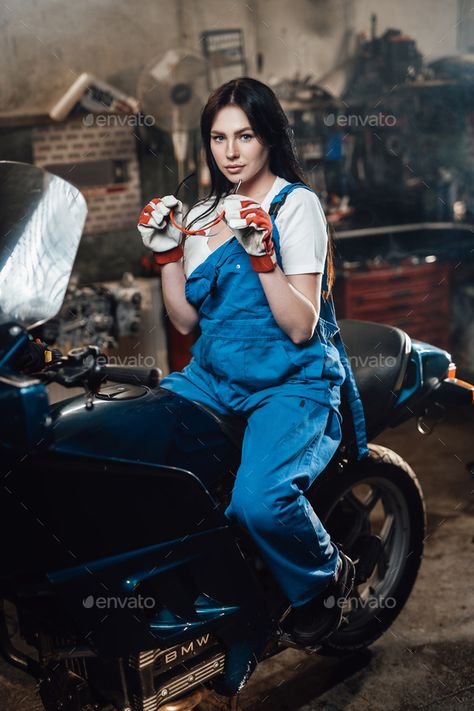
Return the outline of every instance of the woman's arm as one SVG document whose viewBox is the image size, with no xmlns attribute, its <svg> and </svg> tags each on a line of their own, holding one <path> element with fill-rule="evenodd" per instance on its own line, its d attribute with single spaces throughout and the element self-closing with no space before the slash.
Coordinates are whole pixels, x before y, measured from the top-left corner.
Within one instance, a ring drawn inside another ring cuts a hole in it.
<svg viewBox="0 0 474 711">
<path fill-rule="evenodd" d="M 316 194 L 305 189 L 297 189 L 290 194 L 278 214 L 277 221 L 280 238 L 280 251 L 282 262 L 282 269 L 277 268 L 274 272 L 260 274 L 261 282 L 266 294 L 272 312 L 279 325 L 295 343 L 303 343 L 311 338 L 318 322 L 319 316 L 323 271 L 327 254 L 327 224 L 322 207 Z"/>
<path fill-rule="evenodd" d="M 161 275 L 163 298 L 166 311 L 171 321 L 180 334 L 186 335 L 192 332 L 197 325 L 199 320 L 198 312 L 187 300 L 185 296 L 185 283 L 186 281 L 183 266 L 181 261 L 177 261 L 162 265 L 161 270 Z"/>
<path fill-rule="evenodd" d="M 327 243 L 326 221 L 317 196 L 307 189 L 293 190 L 279 212 L 280 251 L 283 269 L 278 266 L 273 242 L 271 238 L 272 225 L 270 216 L 261 206 L 250 198 L 235 194 L 228 196 L 224 203 L 226 218 L 237 239 L 248 254 L 253 268 L 258 274 L 273 316 L 282 330 L 297 344 L 310 340 L 314 333 L 319 317 L 321 285 L 326 255 Z"/>
<path fill-rule="evenodd" d="M 319 318 L 319 296 L 321 288 L 322 273 L 287 275 L 277 266 L 274 271 L 259 273 L 259 277 L 273 315 L 281 329 L 289 336 L 294 343 L 299 344 L 309 340 L 313 334 Z"/>
</svg>

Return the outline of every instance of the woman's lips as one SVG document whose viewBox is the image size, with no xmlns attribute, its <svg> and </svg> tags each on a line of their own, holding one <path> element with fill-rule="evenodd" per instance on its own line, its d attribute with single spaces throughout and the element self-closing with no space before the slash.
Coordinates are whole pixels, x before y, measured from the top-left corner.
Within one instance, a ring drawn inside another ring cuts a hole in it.
<svg viewBox="0 0 474 711">
<path fill-rule="evenodd" d="M 233 173 L 237 173 L 242 170 L 244 166 L 236 166 L 232 167 L 228 167 L 225 169 L 229 172 Z"/>
</svg>

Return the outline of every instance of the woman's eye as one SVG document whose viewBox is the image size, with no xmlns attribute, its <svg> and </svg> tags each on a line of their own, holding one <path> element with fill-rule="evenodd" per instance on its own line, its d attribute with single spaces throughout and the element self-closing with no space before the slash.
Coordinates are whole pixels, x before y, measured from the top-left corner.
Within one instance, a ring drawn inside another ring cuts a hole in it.
<svg viewBox="0 0 474 711">
<path fill-rule="evenodd" d="M 246 140 L 246 141 L 251 139 L 254 137 L 250 134 L 242 134 L 241 138 Z"/>
<path fill-rule="evenodd" d="M 220 141 L 224 138 L 221 136 L 213 136 L 213 140 L 217 142 L 222 142 Z"/>
</svg>

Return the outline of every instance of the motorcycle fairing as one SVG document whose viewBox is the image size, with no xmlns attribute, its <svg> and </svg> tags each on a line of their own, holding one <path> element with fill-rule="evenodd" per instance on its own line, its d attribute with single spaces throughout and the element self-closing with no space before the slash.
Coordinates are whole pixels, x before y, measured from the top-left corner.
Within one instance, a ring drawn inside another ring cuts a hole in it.
<svg viewBox="0 0 474 711">
<path fill-rule="evenodd" d="M 100 395 L 93 400 L 93 409 L 87 409 L 84 397 L 78 397 L 58 403 L 51 408 L 55 441 L 53 447 L 55 451 L 64 453 L 125 460 L 132 462 L 145 462 L 183 468 L 191 471 L 211 490 L 216 486 L 232 487 L 234 476 L 240 462 L 240 450 L 225 436 L 217 419 L 197 405 L 165 389 L 157 387 L 143 394 L 142 389 L 136 398 L 102 399 Z M 132 386 L 120 386 L 126 391 L 132 391 Z"/>
<path fill-rule="evenodd" d="M 195 475 L 182 469 L 59 454 L 52 458 L 45 452 L 27 458 L 24 462 L 10 462 L 9 493 L 3 491 L 2 511 L 8 512 L 0 524 L 4 541 L 9 534 L 10 545 L 5 553 L 0 581 L 0 592 L 7 597 L 10 590 L 19 588 L 23 606 L 43 618 L 50 634 L 64 634 L 64 618 L 74 620 L 74 635 L 87 641 L 97 654 L 106 658 L 125 656 L 145 650 L 169 647 L 209 632 L 216 636 L 226 653 L 224 672 L 218 683 L 223 693 L 233 694 L 266 644 L 272 627 L 267 601 L 258 582 L 236 543 L 235 534 L 215 500 Z M 156 600 L 152 609 L 140 605 L 140 598 Z M 99 598 L 108 600 L 106 607 L 88 603 Z M 21 536 L 11 536 L 12 530 L 23 531 Z"/>
</svg>

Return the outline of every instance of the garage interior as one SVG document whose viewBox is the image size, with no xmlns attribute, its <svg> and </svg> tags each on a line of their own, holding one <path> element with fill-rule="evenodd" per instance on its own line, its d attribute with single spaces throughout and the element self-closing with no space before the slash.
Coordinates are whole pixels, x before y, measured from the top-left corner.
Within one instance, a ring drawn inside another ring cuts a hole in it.
<svg viewBox="0 0 474 711">
<path fill-rule="evenodd" d="M 84 195 L 89 210 L 64 302 L 57 316 L 34 328 L 33 336 L 64 353 L 85 345 L 95 345 L 115 364 L 159 369 L 163 375 L 187 366 L 197 334 L 181 335 L 172 325 L 163 305 L 159 272 L 135 227 L 142 207 L 154 197 L 177 193 L 188 207 L 208 193 L 210 181 L 199 134 L 200 112 L 210 92 L 233 77 L 249 76 L 271 85 L 289 119 L 306 179 L 321 201 L 333 237 L 335 270 L 334 299 L 338 319 L 369 321 L 403 330 L 412 339 L 448 352 L 458 380 L 474 383 L 474 0 L 422 0 L 374 3 L 363 0 L 188 0 L 90 1 L 22 0 L 0 7 L 2 71 L 0 78 L 0 160 L 31 164 L 67 180 Z M 474 472 L 473 401 L 467 398 L 382 431 L 373 441 L 398 453 L 416 473 L 424 495 L 427 523 L 423 558 L 412 594 L 390 629 L 366 650 L 329 657 L 290 648 L 262 662 L 232 703 L 215 692 L 199 702 L 200 711 L 231 708 L 247 711 L 353 711 L 391 709 L 467 710 L 474 708 L 474 619 L 473 516 Z M 4 711 L 39 711 L 43 708 L 35 682 L 3 660 L 0 664 L 0 708 Z M 52 384 L 47 388 L 52 405 L 83 389 L 66 392 Z M 7 612 L 10 635 L 15 635 L 16 618 Z"/>
</svg>

